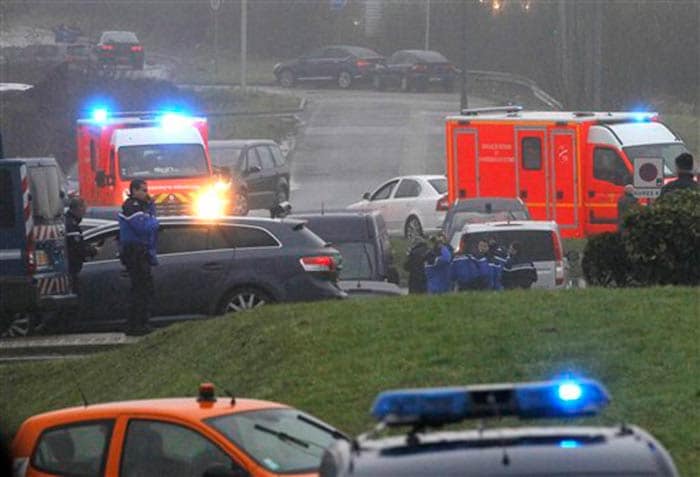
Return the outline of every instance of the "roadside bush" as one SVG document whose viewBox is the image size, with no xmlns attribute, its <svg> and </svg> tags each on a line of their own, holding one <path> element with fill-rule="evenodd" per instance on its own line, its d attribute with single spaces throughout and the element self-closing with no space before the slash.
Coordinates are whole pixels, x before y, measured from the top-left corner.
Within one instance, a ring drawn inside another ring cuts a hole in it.
<svg viewBox="0 0 700 477">
<path fill-rule="evenodd" d="M 624 221 L 625 233 L 622 238 L 630 265 L 630 276 L 634 281 L 645 285 L 664 284 L 681 285 L 700 285 L 700 191 L 680 190 L 664 196 L 656 201 L 652 206 L 643 208 L 628 215 Z"/>
<path fill-rule="evenodd" d="M 615 286 L 626 286 L 629 282 L 629 273 L 630 265 L 620 233 L 603 233 L 589 238 L 584 248 L 581 266 L 585 280 L 589 285 L 610 287 Z"/>
</svg>

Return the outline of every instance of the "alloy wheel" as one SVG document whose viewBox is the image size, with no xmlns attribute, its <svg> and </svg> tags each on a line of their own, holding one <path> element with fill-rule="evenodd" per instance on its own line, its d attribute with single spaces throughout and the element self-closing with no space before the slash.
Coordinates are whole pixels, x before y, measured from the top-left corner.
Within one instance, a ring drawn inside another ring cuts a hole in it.
<svg viewBox="0 0 700 477">
<path fill-rule="evenodd" d="M 405 235 L 408 240 L 413 240 L 423 236 L 423 232 L 421 224 L 418 218 L 412 215 L 407 221 L 405 228 Z"/>
<path fill-rule="evenodd" d="M 346 71 L 341 71 L 338 77 L 338 86 L 343 89 L 346 89 L 350 87 L 352 83 L 352 77 L 350 73 Z"/>
<path fill-rule="evenodd" d="M 294 74 L 289 70 L 285 70 L 281 72 L 280 78 L 280 82 L 281 86 L 286 88 L 290 88 L 294 85 L 295 79 Z"/>
<path fill-rule="evenodd" d="M 228 299 L 224 308 L 224 313 L 238 312 L 251 310 L 263 306 L 268 302 L 267 298 L 261 293 L 255 290 L 249 289 L 245 289 L 235 293 Z"/>
</svg>

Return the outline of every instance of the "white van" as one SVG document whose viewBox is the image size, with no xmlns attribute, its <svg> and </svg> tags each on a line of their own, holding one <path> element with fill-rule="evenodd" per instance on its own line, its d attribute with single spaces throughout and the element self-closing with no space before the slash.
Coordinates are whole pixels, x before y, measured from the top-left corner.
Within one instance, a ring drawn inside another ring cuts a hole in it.
<svg viewBox="0 0 700 477">
<path fill-rule="evenodd" d="M 522 259 L 533 262 L 537 270 L 538 279 L 531 287 L 536 288 L 543 288 L 552 289 L 565 288 L 568 282 L 568 260 L 564 257 L 562 242 L 557 224 L 552 221 L 513 221 L 509 222 L 495 222 L 467 224 L 463 227 L 461 233 L 454 234 L 450 244 L 454 250 L 465 250 L 472 253 L 476 250 L 479 241 L 494 239 L 506 251 L 510 244 L 516 241 L 520 242 Z"/>
</svg>

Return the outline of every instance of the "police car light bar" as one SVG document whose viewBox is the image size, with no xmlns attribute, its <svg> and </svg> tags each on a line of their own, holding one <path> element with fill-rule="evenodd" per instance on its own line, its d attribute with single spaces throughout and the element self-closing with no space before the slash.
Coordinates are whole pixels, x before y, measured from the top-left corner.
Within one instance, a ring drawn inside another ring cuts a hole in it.
<svg viewBox="0 0 700 477">
<path fill-rule="evenodd" d="M 610 398 L 606 389 L 598 381 L 587 379 L 549 381 L 525 383 L 511 383 L 455 387 L 396 390 L 383 392 L 375 399 L 371 412 L 376 419 L 390 426 L 403 425 L 426 426 L 437 426 L 475 418 L 509 416 L 515 416 L 521 418 L 555 418 L 594 415 L 609 403 Z"/>
</svg>

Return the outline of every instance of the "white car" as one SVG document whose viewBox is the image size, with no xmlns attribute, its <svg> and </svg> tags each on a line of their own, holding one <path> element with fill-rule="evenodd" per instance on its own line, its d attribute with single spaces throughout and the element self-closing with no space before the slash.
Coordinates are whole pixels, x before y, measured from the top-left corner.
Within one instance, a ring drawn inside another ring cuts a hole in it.
<svg viewBox="0 0 700 477">
<path fill-rule="evenodd" d="M 356 210 L 379 210 L 386 222 L 389 234 L 395 236 L 402 236 L 410 238 L 440 231 L 448 206 L 446 177 L 442 175 L 412 175 L 392 178 L 382 184 L 372 193 L 363 193 L 363 200 L 349 205 L 347 209 Z"/>
<path fill-rule="evenodd" d="M 498 245 L 505 250 L 515 241 L 520 242 L 522 259 L 533 263 L 537 271 L 538 278 L 531 288 L 559 289 L 567 287 L 569 267 L 568 259 L 564 256 L 562 242 L 557 223 L 552 221 L 512 221 L 508 222 L 466 223 L 460 233 L 455 233 L 450 243 L 454 250 L 461 250 L 464 246 L 467 252 L 474 253 L 479 241 L 495 239 Z M 572 253 L 571 260 L 576 257 Z"/>
</svg>

